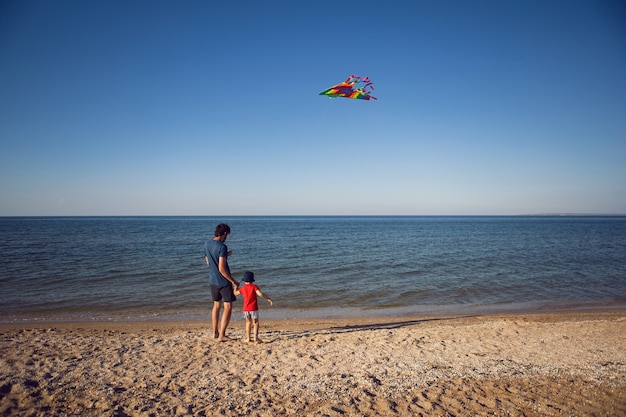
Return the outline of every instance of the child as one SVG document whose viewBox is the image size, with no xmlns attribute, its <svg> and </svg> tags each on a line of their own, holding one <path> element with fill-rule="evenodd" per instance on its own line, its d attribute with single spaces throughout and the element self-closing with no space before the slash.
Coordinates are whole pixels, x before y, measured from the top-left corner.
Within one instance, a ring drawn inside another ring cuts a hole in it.
<svg viewBox="0 0 626 417">
<path fill-rule="evenodd" d="M 254 343 L 263 343 L 258 337 L 259 325 L 259 320 L 257 296 L 259 296 L 265 299 L 273 306 L 273 302 L 270 297 L 267 296 L 260 291 L 259 287 L 254 284 L 254 274 L 249 271 L 245 271 L 243 279 L 246 285 L 234 290 L 235 295 L 243 295 L 244 299 L 243 309 L 243 313 L 246 320 L 246 342 L 251 343 L 251 333 L 252 325 L 254 325 Z"/>
</svg>

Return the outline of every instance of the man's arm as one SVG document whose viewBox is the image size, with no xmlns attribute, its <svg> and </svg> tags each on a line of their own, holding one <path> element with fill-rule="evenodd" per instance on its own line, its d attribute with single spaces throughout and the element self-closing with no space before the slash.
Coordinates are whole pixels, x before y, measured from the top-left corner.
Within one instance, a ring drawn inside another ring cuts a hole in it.
<svg viewBox="0 0 626 417">
<path fill-rule="evenodd" d="M 218 266 L 220 274 L 226 278 L 235 288 L 239 288 L 239 282 L 238 282 L 232 277 L 228 271 L 227 262 L 227 258 L 225 257 L 219 257 L 219 262 Z"/>
</svg>

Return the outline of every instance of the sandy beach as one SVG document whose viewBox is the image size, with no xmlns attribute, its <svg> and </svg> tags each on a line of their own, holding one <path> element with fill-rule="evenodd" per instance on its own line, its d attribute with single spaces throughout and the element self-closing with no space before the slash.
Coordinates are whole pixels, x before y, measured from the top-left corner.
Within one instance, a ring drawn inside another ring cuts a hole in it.
<svg viewBox="0 0 626 417">
<path fill-rule="evenodd" d="M 216 415 L 279 416 L 626 416 L 626 311 L 620 310 L 543 313 L 523 313 L 474 316 L 418 317 L 370 317 L 358 319 L 313 319 L 261 321 L 262 345 L 243 342 L 243 321 L 231 321 L 230 336 L 236 339 L 222 344 L 211 338 L 209 322 L 149 322 L 0 324 L 0 415 L 41 416 L 212 416 Z"/>
</svg>

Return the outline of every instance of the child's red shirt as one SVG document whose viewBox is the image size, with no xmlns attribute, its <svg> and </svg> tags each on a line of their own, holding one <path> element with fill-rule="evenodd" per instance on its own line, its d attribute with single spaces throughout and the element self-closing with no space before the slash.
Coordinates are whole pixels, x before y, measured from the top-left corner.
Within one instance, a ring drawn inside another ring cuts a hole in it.
<svg viewBox="0 0 626 417">
<path fill-rule="evenodd" d="M 258 309 L 257 295 L 256 291 L 260 289 L 254 284 L 250 283 L 246 283 L 245 285 L 239 288 L 239 292 L 244 296 L 243 310 L 244 312 L 257 311 Z"/>
</svg>

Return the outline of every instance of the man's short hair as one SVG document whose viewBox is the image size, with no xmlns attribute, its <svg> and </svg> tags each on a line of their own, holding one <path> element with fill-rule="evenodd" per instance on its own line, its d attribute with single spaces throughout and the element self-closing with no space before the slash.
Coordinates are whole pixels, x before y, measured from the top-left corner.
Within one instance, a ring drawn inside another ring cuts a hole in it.
<svg viewBox="0 0 626 417">
<path fill-rule="evenodd" d="M 215 230 L 215 237 L 217 237 L 221 236 L 225 234 L 230 234 L 230 228 L 227 224 L 221 223 L 222 224 L 218 224 Z"/>
</svg>

